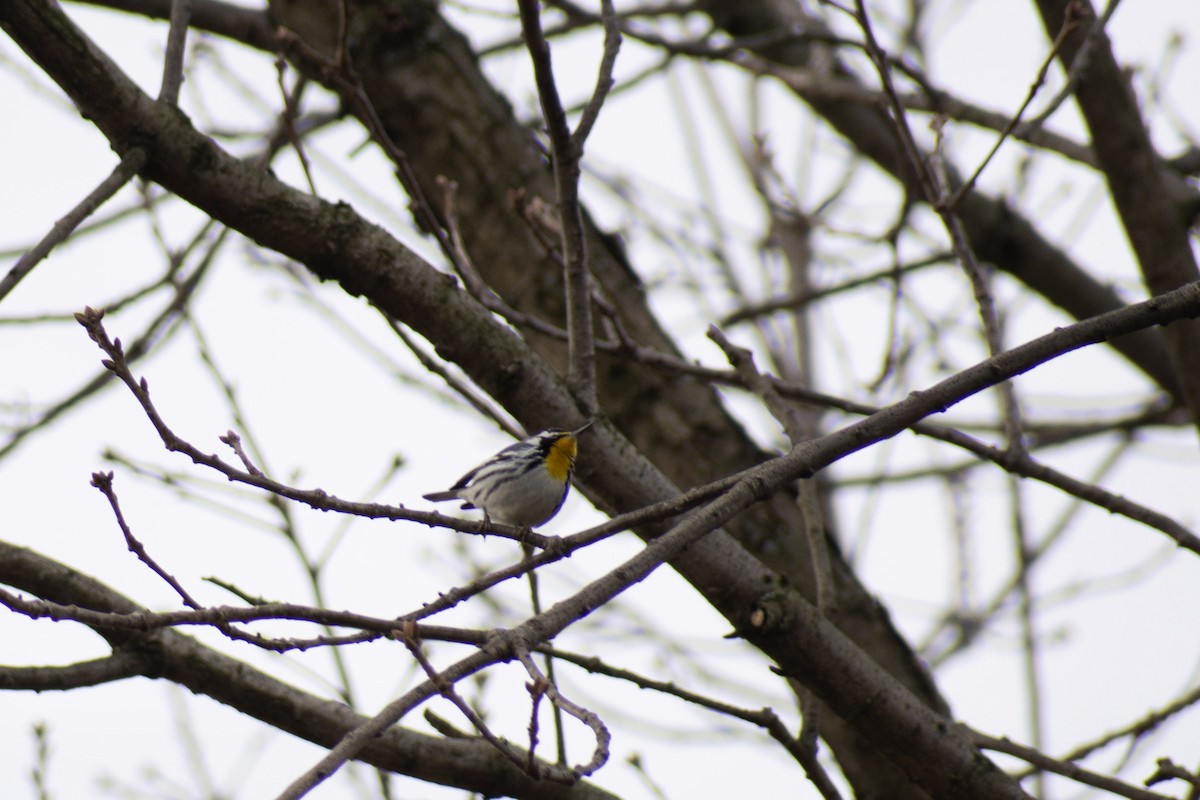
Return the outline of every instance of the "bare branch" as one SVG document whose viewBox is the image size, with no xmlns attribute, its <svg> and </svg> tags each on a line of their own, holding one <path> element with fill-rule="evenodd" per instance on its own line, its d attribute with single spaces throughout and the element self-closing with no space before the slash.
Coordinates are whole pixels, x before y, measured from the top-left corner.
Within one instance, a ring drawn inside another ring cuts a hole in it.
<svg viewBox="0 0 1200 800">
<path fill-rule="evenodd" d="M 179 93 L 183 80 L 184 62 L 186 38 L 191 17 L 193 0 L 171 0 L 170 23 L 167 42 L 165 49 L 162 81 L 158 101 L 173 106 L 178 104 Z"/>
<path fill-rule="evenodd" d="M 516 656 L 533 680 L 529 691 L 538 695 L 545 693 L 555 706 L 586 725 L 593 733 L 596 743 L 592 758 L 587 764 L 572 767 L 574 773 L 581 777 L 593 774 L 605 764 L 610 756 L 610 748 L 611 734 L 598 715 L 564 697 L 552 681 L 541 672 L 530 656 L 528 650 L 518 650 Z"/>
<path fill-rule="evenodd" d="M 1067 36 L 1071 34 L 1080 23 L 1078 17 L 1068 14 L 1055 38 L 1032 83 L 1022 104 L 1005 125 L 987 155 L 983 158 L 969 177 L 945 202 L 946 207 L 951 211 L 955 209 L 966 194 L 972 190 L 983 171 L 992 160 L 1004 142 L 1020 125 L 1023 116 L 1044 83 L 1048 72 L 1056 56 Z"/>
<path fill-rule="evenodd" d="M 596 86 L 592 96 L 583 109 L 580 120 L 572 136 L 575 149 L 582 155 L 586 140 L 599 116 L 600 111 L 606 97 L 615 84 L 613 72 L 621 43 L 621 36 L 617 15 L 612 0 L 601 0 L 601 18 L 605 34 L 602 60 L 598 72 Z"/>
<path fill-rule="evenodd" d="M 326 747 L 367 720 L 341 702 L 322 699 L 298 690 L 245 663 L 222 654 L 173 631 L 144 632 L 132 626 L 124 630 L 96 628 L 112 645 L 136 651 L 143 664 L 143 675 L 170 680 L 194 692 L 205 695 L 275 727 Z M 426 780 L 493 794 L 526 794 L 533 782 L 481 740 L 446 740 L 398 728 L 380 731 L 361 754 L 362 760 L 379 767 Z M 24 548 L 0 541 L 0 582 L 55 600 L 55 605 L 90 622 L 105 624 L 124 615 L 158 617 L 96 580 Z M 552 796 L 582 800 L 612 800 L 611 794 L 580 780 Z M 199 617 L 215 610 L 174 612 Z M 4 592 L 5 602 L 28 603 Z M 249 609 L 250 615 L 263 609 Z"/>
<path fill-rule="evenodd" d="M 1120 781 L 1087 770 L 1072 763 L 1051 758 L 1033 748 L 1020 745 L 1007 738 L 997 738 L 975 731 L 971 731 L 972 738 L 983 748 L 1015 756 L 1049 772 L 1062 775 L 1085 785 L 1092 786 L 1132 800 L 1173 800 L 1168 796 L 1131 786 Z"/>
<path fill-rule="evenodd" d="M 585 128 L 579 137 L 571 133 L 554 78 L 549 46 L 542 32 L 538 0 L 519 0 L 522 29 L 533 63 L 538 92 L 552 148 L 559 218 L 561 222 L 567 305 L 567 328 L 569 332 L 569 361 L 568 382 L 576 399 L 590 418 L 597 413 L 594 337 L 592 325 L 590 279 L 583 218 L 579 200 L 579 183 Z M 591 114 L 592 123 L 603 100 L 619 41 L 615 28 L 610 26 L 606 35 L 606 47 L 601 76 L 593 102 L 596 110 Z M 610 74 L 606 80 L 603 73 L 606 68 Z"/>
<path fill-rule="evenodd" d="M 117 652 L 107 657 L 63 666 L 47 666 L 25 667 L 0 666 L 0 690 L 55 691 L 65 691 L 78 688 L 95 686 L 144 674 L 145 665 L 140 657 L 130 652 Z M 0 602 L 9 605 L 5 597 L 0 594 Z"/>
<path fill-rule="evenodd" d="M 123 155 L 119 164 L 107 178 L 81 202 L 56 223 L 48 234 L 19 259 L 0 282 L 0 302 L 16 287 L 16 285 L 25 277 L 46 257 L 55 246 L 66 240 L 79 225 L 134 177 L 146 162 L 147 153 L 139 148 L 129 150 Z"/>
<path fill-rule="evenodd" d="M 423 652 L 419 640 L 415 634 L 415 627 L 410 623 L 404 623 L 398 628 L 396 634 L 419 664 L 440 695 L 451 701 L 470 722 L 477 732 L 499 752 L 516 766 L 525 770 L 535 779 L 540 778 L 537 760 L 531 746 L 527 754 L 521 754 L 508 743 L 496 736 L 478 713 L 454 690 L 454 682 L 436 670 Z"/>
<path fill-rule="evenodd" d="M 201 607 L 172 575 L 168 573 L 151 557 L 142 544 L 134 535 L 125 520 L 113 487 L 113 473 L 95 472 L 92 477 L 91 485 L 99 489 L 109 502 L 130 551 L 174 590 L 185 604 L 191 608 L 196 609 Z"/>
</svg>

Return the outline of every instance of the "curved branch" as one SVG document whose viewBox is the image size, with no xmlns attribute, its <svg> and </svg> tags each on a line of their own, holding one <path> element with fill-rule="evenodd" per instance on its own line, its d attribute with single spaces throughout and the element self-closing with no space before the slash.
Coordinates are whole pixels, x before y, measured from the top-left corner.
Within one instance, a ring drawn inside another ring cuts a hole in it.
<svg viewBox="0 0 1200 800">
<path fill-rule="evenodd" d="M 368 721 L 341 703 L 315 697 L 171 630 L 140 631 L 95 628 L 117 651 L 112 664 L 121 664 L 120 658 L 134 658 L 141 666 L 137 674 L 169 680 L 196 693 L 207 696 L 274 727 L 325 747 L 333 747 L 343 736 Z M 585 781 L 570 786 L 534 781 L 479 739 L 441 739 L 394 727 L 368 742 L 357 757 L 368 764 L 423 780 L 494 796 L 514 796 L 552 800 L 612 800 L 612 795 Z M 0 541 L 0 582 L 56 603 L 121 614 L 148 613 L 144 608 L 96 580 L 33 551 Z"/>
</svg>

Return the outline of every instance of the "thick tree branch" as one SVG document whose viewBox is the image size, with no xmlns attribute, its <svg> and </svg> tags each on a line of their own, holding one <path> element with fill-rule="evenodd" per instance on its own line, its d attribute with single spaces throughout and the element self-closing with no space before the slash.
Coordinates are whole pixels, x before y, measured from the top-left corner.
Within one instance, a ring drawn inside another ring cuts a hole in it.
<svg viewBox="0 0 1200 800">
<path fill-rule="evenodd" d="M 144 674 L 146 665 L 142 659 L 133 653 L 118 651 L 107 657 L 61 666 L 47 666 L 25 667 L 0 666 L 0 691 L 66 691 L 79 688 L 95 686 Z"/>
<path fill-rule="evenodd" d="M 332 748 L 344 735 L 367 721 L 343 704 L 314 697 L 172 630 L 146 632 L 96 628 L 117 653 L 112 664 L 127 663 L 132 657 L 140 666 L 138 674 L 170 681 L 229 706 L 278 729 L 323 746 Z M 554 800 L 602 800 L 613 796 L 583 780 L 571 786 L 531 779 L 479 739 L 443 739 L 393 727 L 368 742 L 361 752 L 360 759 L 377 767 L 428 781 L 493 796 L 508 796 Z M 98 581 L 32 551 L 0 541 L 0 582 L 59 604 L 121 614 L 143 614 L 149 612 Z"/>
<path fill-rule="evenodd" d="M 1058 50 L 1059 59 L 1068 72 L 1087 47 L 1086 59 L 1074 93 L 1092 137 L 1093 149 L 1150 293 L 1158 295 L 1200 278 L 1189 232 L 1194 219 L 1181 214 L 1177 176 L 1168 171 L 1152 144 L 1127 77 L 1113 54 L 1111 43 L 1101 27 L 1088 0 L 1036 0 L 1048 35 L 1053 36 L 1075 16 L 1080 22 Z M 1195 425 L 1200 426 L 1200 321 L 1173 326 L 1164 333 L 1174 369 Z"/>
</svg>

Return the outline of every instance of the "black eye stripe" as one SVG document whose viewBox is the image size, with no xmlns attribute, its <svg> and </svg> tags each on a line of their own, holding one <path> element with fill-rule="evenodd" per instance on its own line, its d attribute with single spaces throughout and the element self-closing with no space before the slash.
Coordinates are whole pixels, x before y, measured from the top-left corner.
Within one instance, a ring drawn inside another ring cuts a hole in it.
<svg viewBox="0 0 1200 800">
<path fill-rule="evenodd" d="M 569 432 L 561 431 L 552 434 L 545 434 L 538 443 L 538 447 L 539 451 L 543 456 L 548 454 L 554 445 L 571 435 Z"/>
</svg>

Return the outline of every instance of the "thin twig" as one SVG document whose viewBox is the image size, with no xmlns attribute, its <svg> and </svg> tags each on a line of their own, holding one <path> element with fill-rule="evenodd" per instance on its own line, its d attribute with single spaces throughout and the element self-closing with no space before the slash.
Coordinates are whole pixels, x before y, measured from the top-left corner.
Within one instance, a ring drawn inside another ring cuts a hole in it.
<svg viewBox="0 0 1200 800">
<path fill-rule="evenodd" d="M 1168 720 L 1186 710 L 1200 704 L 1200 688 L 1196 688 L 1174 701 L 1160 708 L 1151 711 L 1139 719 L 1120 729 L 1107 733 L 1095 740 L 1078 746 L 1061 757 L 1062 761 L 1069 762 L 1081 760 L 1120 739 L 1126 738 L 1137 739 L 1156 729 Z"/>
<path fill-rule="evenodd" d="M 1005 125 L 991 148 L 968 179 L 945 202 L 946 209 L 952 210 L 956 208 L 966 194 L 972 191 L 979 177 L 1003 144 L 1021 122 L 1022 118 L 1044 83 L 1048 72 L 1066 39 L 1081 23 L 1081 18 L 1074 12 L 1075 6 L 1069 3 L 1063 23 L 1041 65 L 1032 83 L 1022 104 Z"/>
<path fill-rule="evenodd" d="M 496 736 L 478 713 L 462 697 L 454 688 L 453 682 L 446 679 L 432 664 L 424 654 L 412 624 L 403 624 L 397 630 L 397 636 L 413 656 L 439 693 L 457 707 L 481 736 L 507 759 L 519 768 L 526 770 L 535 780 L 538 776 L 537 762 L 531 751 L 526 758 L 510 744 Z"/>
<path fill-rule="evenodd" d="M 113 472 L 97 472 L 92 475 L 91 485 L 98 489 L 107 499 L 125 539 L 128 549 L 177 593 L 185 605 L 193 609 L 198 609 L 202 607 L 182 586 L 175 577 L 164 570 L 149 554 L 141 542 L 136 538 L 125 519 L 113 486 Z"/>
<path fill-rule="evenodd" d="M 1083 73 L 1090 62 L 1091 50 L 1095 47 L 1095 43 L 1104 30 L 1121 0 L 1109 0 L 1104 10 L 1094 21 L 1089 29 L 1083 42 L 1067 71 L 1066 81 L 1059 91 L 1041 112 L 1021 126 L 1020 135 L 1030 132 L 1035 132 L 1074 94 Z M 1075 10 L 1068 4 L 1067 13 L 1071 13 Z"/>
<path fill-rule="evenodd" d="M 823 288 L 811 289 L 788 296 L 777 297 L 750 303 L 728 314 L 721 319 L 720 324 L 726 327 L 762 316 L 782 311 L 791 311 L 804 308 L 819 301 L 873 284 L 885 281 L 895 282 L 899 277 L 934 266 L 945 264 L 954 256 L 950 252 L 940 252 L 909 262 L 890 265 L 882 269 Z"/>
<path fill-rule="evenodd" d="M 656 680 L 631 671 L 615 667 L 594 656 L 583 656 L 546 645 L 538 648 L 539 652 L 551 654 L 558 660 L 568 662 L 592 673 L 630 682 L 642 689 L 659 692 L 716 713 L 732 717 L 761 727 L 805 768 L 807 774 L 826 800 L 840 800 L 840 793 L 823 768 L 808 770 L 815 757 L 815 749 L 806 746 L 791 733 L 782 719 L 770 707 L 752 710 L 738 707 L 680 687 L 673 682 Z"/>
<path fill-rule="evenodd" d="M 618 20 L 612 0 L 601 0 L 601 21 L 605 33 L 602 60 L 598 70 L 596 86 L 591 97 L 583 109 L 579 122 L 572 136 L 573 144 L 581 155 L 586 141 L 599 115 L 600 110 L 607 96 L 615 84 L 613 73 L 617 57 L 622 41 Z"/>
<path fill-rule="evenodd" d="M 532 533 L 516 527 L 461 520 L 433 512 L 424 512 L 376 503 L 358 503 L 342 500 L 320 489 L 305 490 L 285 485 L 261 473 L 235 467 L 214 454 L 205 452 L 176 434 L 166 423 L 151 400 L 148 385 L 145 379 L 138 380 L 129 369 L 127 358 L 119 339 L 110 340 L 102 324 L 103 312 L 87 308 L 75 317 L 108 356 L 102 363 L 104 367 L 117 376 L 132 392 L 168 450 L 186 455 L 196 464 L 212 468 L 232 480 L 260 488 L 281 496 L 304 503 L 318 510 L 336 510 L 369 518 L 401 519 L 454 529 L 462 532 L 528 541 L 543 549 L 553 549 L 558 539 Z"/>
<path fill-rule="evenodd" d="M 595 349 L 591 310 L 590 278 L 585 230 L 579 198 L 579 185 L 585 130 L 580 137 L 571 132 L 554 77 L 549 45 L 542 30 L 538 0 L 518 0 L 523 35 L 532 60 L 538 93 L 551 145 L 558 209 L 561 225 L 567 307 L 568 351 L 568 383 L 574 397 L 589 417 L 598 412 L 595 379 Z M 611 81 L 611 67 L 621 40 L 612 26 L 606 34 L 606 49 L 596 93 L 588 107 L 595 106 L 595 110 L 584 115 L 591 125 Z M 610 73 L 606 76 L 602 73 L 606 65 Z"/>
<path fill-rule="evenodd" d="M 1146 786 L 1151 786 L 1170 780 L 1181 780 L 1190 785 L 1188 800 L 1195 797 L 1200 790 L 1200 774 L 1189 770 L 1177 764 L 1168 758 L 1159 758 L 1157 762 L 1157 770 L 1146 781 Z"/>
<path fill-rule="evenodd" d="M 172 106 L 178 105 L 179 94 L 183 81 L 183 68 L 186 41 L 192 10 L 192 0 L 171 0 L 171 9 L 168 36 L 164 54 L 163 74 L 158 98 L 159 102 Z"/>
<path fill-rule="evenodd" d="M 302 75 L 298 77 L 291 91 L 288 91 L 285 80 L 288 62 L 280 55 L 275 62 L 277 83 L 283 103 L 278 122 L 278 129 L 295 151 L 311 193 L 316 196 L 317 192 L 310 162 L 301 137 L 296 128 L 300 99 L 307 85 L 307 79 Z M 264 152 L 262 160 L 265 168 L 274 154 L 273 148 Z"/>
<path fill-rule="evenodd" d="M 564 697 L 552 680 L 542 674 L 531 657 L 528 650 L 518 650 L 516 656 L 533 680 L 533 687 L 531 691 L 549 698 L 554 706 L 583 723 L 593 732 L 596 743 L 592 758 L 587 764 L 572 768 L 580 776 L 592 774 L 606 763 L 610 755 L 611 734 L 598 715 Z"/>
<path fill-rule="evenodd" d="M 1034 749 L 1041 751 L 1045 738 L 1045 728 L 1043 708 L 1043 685 L 1040 677 L 1041 651 L 1037 634 L 1035 607 L 1031 573 L 1035 562 L 1029 540 L 1027 515 L 1023 506 L 1022 484 L 1019 478 L 1011 474 L 1007 478 L 1011 517 L 1011 530 L 1017 567 L 1016 582 L 1018 605 L 1017 613 L 1020 629 L 1022 676 L 1025 686 L 1026 709 L 1030 740 Z M 1033 775 L 1035 797 L 1045 797 L 1045 775 L 1040 770 Z"/>
<path fill-rule="evenodd" d="M 1069 778 L 1079 783 L 1097 788 L 1133 800 L 1174 800 L 1168 796 L 1129 785 L 1116 779 L 1089 771 L 1069 761 L 1058 760 L 1048 756 L 1034 748 L 1018 744 L 1005 737 L 997 738 L 968 728 L 971 738 L 981 748 L 1011 755 L 1028 762 L 1046 771 Z"/>
<path fill-rule="evenodd" d="M 897 94 L 891 71 L 890 61 L 876 39 L 864 0 L 856 0 L 853 15 L 863 33 L 866 51 L 875 66 L 885 93 L 888 97 L 897 133 L 927 202 L 937 211 L 950 237 L 954 249 L 970 282 L 983 327 L 983 331 L 989 354 L 994 356 L 1003 351 L 1001 330 L 989 276 L 978 261 L 961 219 L 945 201 L 949 192 L 948 171 L 941 154 L 941 124 L 934 125 L 937 142 L 928 164 L 922 159 L 903 107 Z M 1020 410 L 1011 381 L 1002 381 L 997 384 L 1005 426 L 1007 448 L 1016 451 L 1024 451 Z"/>
<path fill-rule="evenodd" d="M 129 346 L 124 355 L 128 362 L 133 362 L 148 354 L 152 347 L 165 343 L 178 328 L 176 323 L 226 240 L 230 229 L 222 228 L 190 275 L 179 279 L 176 266 L 172 264 L 163 280 L 173 290 L 165 305 L 143 331 Z M 31 423 L 16 430 L 0 448 L 0 460 L 8 456 L 27 438 L 96 393 L 109 384 L 110 375 L 108 371 L 102 371 L 78 389 L 45 410 Z M 198 243 L 215 222 L 209 221 L 202 226 L 201 233 L 192 241 Z"/>
<path fill-rule="evenodd" d="M 57 221 L 50 231 L 35 245 L 26 252 L 0 281 L 0 302 L 50 253 L 54 247 L 66 240 L 79 225 L 134 177 L 146 162 L 147 154 L 143 148 L 133 148 L 127 151 L 113 171 L 86 197 L 63 217 Z"/>
</svg>

